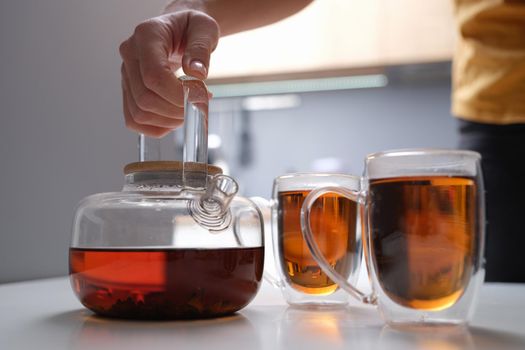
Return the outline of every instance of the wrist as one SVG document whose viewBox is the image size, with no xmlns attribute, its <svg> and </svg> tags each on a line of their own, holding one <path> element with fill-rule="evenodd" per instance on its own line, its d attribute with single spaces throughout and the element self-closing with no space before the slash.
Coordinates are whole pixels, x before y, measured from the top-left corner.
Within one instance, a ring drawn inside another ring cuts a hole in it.
<svg viewBox="0 0 525 350">
<path fill-rule="evenodd" d="M 164 14 L 172 13 L 176 12 L 192 10 L 203 12 L 208 14 L 206 3 L 206 1 L 202 0 L 172 0 L 167 4 L 162 12 Z"/>
</svg>

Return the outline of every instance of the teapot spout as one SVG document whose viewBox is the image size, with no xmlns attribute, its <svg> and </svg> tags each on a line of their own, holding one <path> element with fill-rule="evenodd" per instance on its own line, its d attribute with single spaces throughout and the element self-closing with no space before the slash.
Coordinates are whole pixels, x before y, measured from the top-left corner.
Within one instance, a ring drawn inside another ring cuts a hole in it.
<svg viewBox="0 0 525 350">
<path fill-rule="evenodd" d="M 238 185 L 234 179 L 226 175 L 219 174 L 211 178 L 205 193 L 200 200 L 204 210 L 215 215 L 223 215 L 227 212 L 231 201 L 238 191 Z"/>
<path fill-rule="evenodd" d="M 212 231 L 219 231 L 228 227 L 231 221 L 231 216 L 229 210 L 230 203 L 233 198 L 238 193 L 238 185 L 234 179 L 226 175 L 219 174 L 212 177 L 209 181 L 205 193 L 198 199 L 193 200 L 190 205 L 190 211 L 193 218 L 197 222 L 202 226 Z"/>
</svg>

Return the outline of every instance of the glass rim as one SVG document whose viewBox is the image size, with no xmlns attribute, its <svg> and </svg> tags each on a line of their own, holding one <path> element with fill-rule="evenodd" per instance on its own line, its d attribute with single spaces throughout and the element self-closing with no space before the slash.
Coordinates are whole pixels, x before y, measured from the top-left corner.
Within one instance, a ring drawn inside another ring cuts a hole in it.
<svg viewBox="0 0 525 350">
<path fill-rule="evenodd" d="M 331 177 L 335 177 L 353 179 L 360 179 L 361 176 L 351 174 L 337 173 L 333 173 L 325 172 L 327 173 L 319 172 L 298 172 L 296 173 L 291 173 L 278 176 L 274 180 L 275 182 L 280 181 L 301 178 L 316 178 Z"/>
<path fill-rule="evenodd" d="M 399 149 L 395 149 L 376 152 L 368 154 L 365 158 L 367 162 L 375 159 L 388 157 L 417 156 L 433 156 L 431 155 L 437 156 L 441 155 L 462 156 L 469 157 L 473 159 L 481 159 L 481 155 L 477 152 L 468 150 L 453 149 L 439 148 L 403 148 Z"/>
</svg>

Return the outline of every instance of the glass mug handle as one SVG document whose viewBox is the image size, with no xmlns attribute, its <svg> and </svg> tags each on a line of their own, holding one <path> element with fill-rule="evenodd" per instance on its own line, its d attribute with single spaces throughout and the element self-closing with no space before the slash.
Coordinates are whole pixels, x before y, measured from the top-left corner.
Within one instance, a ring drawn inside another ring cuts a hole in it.
<svg viewBox="0 0 525 350">
<path fill-rule="evenodd" d="M 326 275 L 340 287 L 358 300 L 366 304 L 377 305 L 377 298 L 374 293 L 366 294 L 350 283 L 340 274 L 334 269 L 326 259 L 315 240 L 311 229 L 310 220 L 311 208 L 318 198 L 328 193 L 334 193 L 342 196 L 360 205 L 360 198 L 363 194 L 358 191 L 351 190 L 338 186 L 329 186 L 312 190 L 304 200 L 300 216 L 302 234 L 313 257 Z M 363 237 L 368 233 L 362 232 Z"/>
</svg>

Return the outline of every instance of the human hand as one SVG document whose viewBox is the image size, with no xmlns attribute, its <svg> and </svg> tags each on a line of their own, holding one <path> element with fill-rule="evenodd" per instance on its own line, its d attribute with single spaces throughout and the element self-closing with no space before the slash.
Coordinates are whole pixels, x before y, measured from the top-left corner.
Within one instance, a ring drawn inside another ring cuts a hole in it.
<svg viewBox="0 0 525 350">
<path fill-rule="evenodd" d="M 126 126 L 135 131 L 154 137 L 162 137 L 175 128 L 179 127 L 183 122 L 184 97 L 181 83 L 175 75 L 175 71 L 182 67 L 185 74 L 203 79 L 207 77 L 211 52 L 216 48 L 219 37 L 219 27 L 216 21 L 211 17 L 202 12 L 194 11 L 183 11 L 168 14 L 153 18 L 139 24 L 132 35 L 120 45 L 119 49 L 123 62 L 121 69 L 122 78 L 123 108 Z"/>
</svg>

